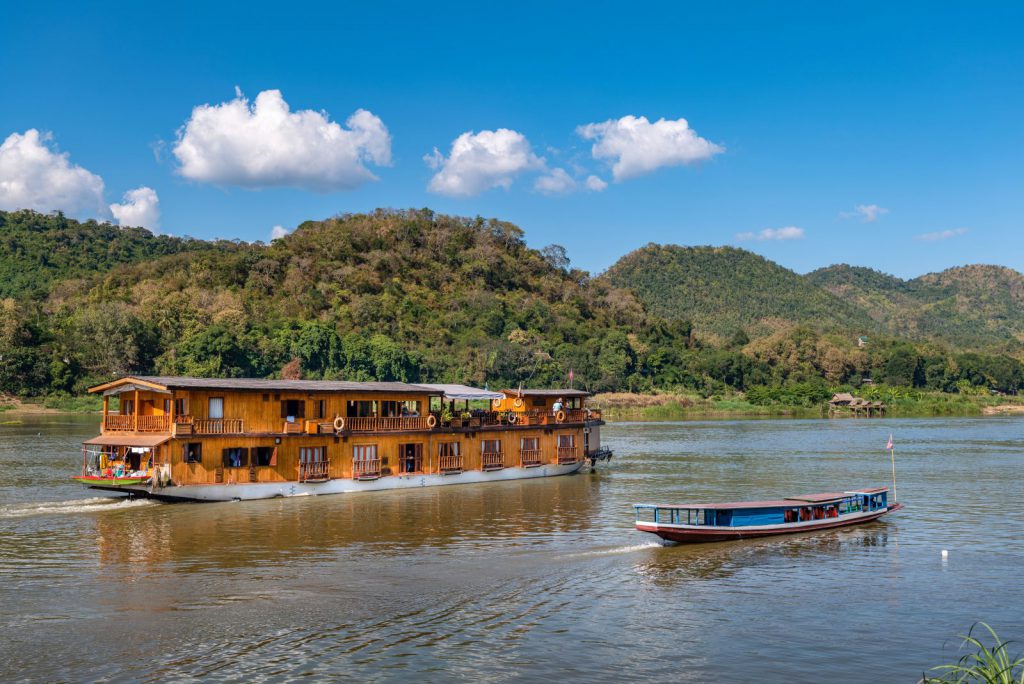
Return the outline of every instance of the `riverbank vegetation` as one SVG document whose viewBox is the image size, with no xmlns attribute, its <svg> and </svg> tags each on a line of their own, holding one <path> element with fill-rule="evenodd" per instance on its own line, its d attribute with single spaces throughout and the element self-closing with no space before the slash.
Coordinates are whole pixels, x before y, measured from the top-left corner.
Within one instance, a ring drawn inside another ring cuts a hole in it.
<svg viewBox="0 0 1024 684">
<path fill-rule="evenodd" d="M 1023 346 L 1004 319 L 1021 316 L 1014 293 L 978 303 L 996 322 L 964 344 L 933 327 L 928 335 L 903 337 L 875 320 L 875 313 L 854 302 L 837 303 L 837 294 L 743 250 L 695 250 L 668 272 L 697 283 L 704 297 L 692 320 L 671 309 L 671 297 L 649 302 L 646 293 L 658 283 L 630 283 L 619 268 L 597 278 L 572 267 L 562 247 L 528 248 L 522 229 L 501 220 L 445 216 L 426 210 L 380 211 L 304 223 L 289 235 L 270 244 L 182 239 L 26 211 L 0 214 L 0 395 L 44 398 L 47 406 L 90 409 L 79 400 L 87 387 L 122 374 L 457 382 L 498 387 L 565 385 L 571 372 L 575 386 L 595 392 L 654 396 L 646 413 L 694 412 L 759 415 L 814 415 L 836 390 L 887 402 L 894 411 L 918 414 L 973 412 L 994 396 L 1015 395 L 1024 385 Z M 765 289 L 788 293 L 763 312 Z M 941 290 L 962 300 L 976 284 Z"/>
<path fill-rule="evenodd" d="M 962 647 L 969 647 L 973 650 L 959 658 L 956 663 L 935 667 L 930 671 L 942 674 L 938 677 L 922 676 L 921 684 L 966 684 L 970 683 L 989 684 L 1024 684 L 1024 655 L 1011 656 L 1009 650 L 1011 642 L 1001 640 L 995 630 L 986 623 L 976 623 L 962 639 Z M 975 636 L 982 626 L 992 641 L 992 645 L 986 645 L 984 635 Z"/>
</svg>

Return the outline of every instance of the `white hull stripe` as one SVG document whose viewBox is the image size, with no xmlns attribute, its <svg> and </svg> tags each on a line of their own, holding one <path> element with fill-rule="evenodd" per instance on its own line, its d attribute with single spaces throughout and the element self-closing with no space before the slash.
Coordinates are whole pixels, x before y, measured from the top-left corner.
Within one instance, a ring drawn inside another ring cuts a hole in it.
<svg viewBox="0 0 1024 684">
<path fill-rule="evenodd" d="M 372 481 L 361 481 L 350 479 L 334 479 L 322 482 L 301 483 L 297 482 L 244 483 L 175 486 L 151 488 L 147 485 L 104 488 L 127 492 L 135 491 L 159 497 L 206 501 L 224 501 L 262 499 L 281 497 L 333 494 L 502 481 L 557 476 L 576 472 L 583 466 L 584 461 L 569 465 L 545 465 L 529 468 L 516 467 L 493 471 L 469 471 L 453 474 L 402 475 L 386 476 Z"/>
</svg>

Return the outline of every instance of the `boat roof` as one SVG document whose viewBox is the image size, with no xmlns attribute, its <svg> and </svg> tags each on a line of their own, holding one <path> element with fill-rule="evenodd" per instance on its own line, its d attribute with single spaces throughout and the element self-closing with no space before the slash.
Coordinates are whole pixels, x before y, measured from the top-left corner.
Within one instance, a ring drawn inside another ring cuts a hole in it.
<svg viewBox="0 0 1024 684">
<path fill-rule="evenodd" d="M 560 397 L 582 397 L 591 396 L 591 393 L 584 390 L 576 389 L 503 389 L 503 394 L 507 396 L 528 396 L 547 397 L 551 396 Z"/>
<path fill-rule="evenodd" d="M 419 386 L 432 390 L 436 393 L 443 394 L 446 399 L 457 400 L 487 400 L 504 399 L 506 395 L 501 392 L 497 392 L 468 386 L 460 384 L 427 384 L 425 383 Z"/>
<path fill-rule="evenodd" d="M 105 434 L 87 440 L 82 444 L 89 445 L 114 446 L 141 447 L 155 447 L 170 440 L 170 436 L 165 434 L 139 435 L 111 434 Z"/>
<path fill-rule="evenodd" d="M 825 493 L 800 495 L 779 500 L 711 503 L 681 504 L 636 504 L 643 506 L 662 508 L 693 509 L 712 509 L 716 510 L 762 508 L 789 507 L 798 507 L 810 504 L 821 504 L 839 501 L 852 495 L 863 494 L 873 494 L 888 491 L 888 487 L 879 487 L 845 491 L 841 493 Z"/>
<path fill-rule="evenodd" d="M 380 392 L 403 393 L 438 394 L 439 392 L 426 386 L 399 382 L 372 382 L 293 380 L 245 378 L 200 378 L 180 376 L 147 376 L 139 375 L 125 377 L 90 388 L 88 392 L 110 394 L 137 389 L 149 391 L 166 391 L 172 389 L 247 390 L 255 391 L 300 392 Z"/>
</svg>

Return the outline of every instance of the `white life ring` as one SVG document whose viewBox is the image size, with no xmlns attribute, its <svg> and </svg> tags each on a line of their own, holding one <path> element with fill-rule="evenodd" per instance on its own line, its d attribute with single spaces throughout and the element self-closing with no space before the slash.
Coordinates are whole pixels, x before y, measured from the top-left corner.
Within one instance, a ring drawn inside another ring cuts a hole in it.
<svg viewBox="0 0 1024 684">
<path fill-rule="evenodd" d="M 592 411 L 590 408 L 585 408 L 587 409 L 584 409 L 585 415 L 588 419 L 589 418 L 592 416 Z"/>
<path fill-rule="evenodd" d="M 507 421 L 510 425 L 514 425 L 516 424 L 518 420 L 518 416 L 514 413 L 510 412 L 507 417 Z"/>
<path fill-rule="evenodd" d="M 338 416 L 333 420 L 333 425 L 336 432 L 340 432 L 344 430 L 346 421 L 344 417 Z"/>
<path fill-rule="evenodd" d="M 517 397 L 513 402 L 514 407 L 519 408 L 523 406 L 524 403 L 522 399 L 523 398 Z"/>
<path fill-rule="evenodd" d="M 493 399 L 492 402 L 492 406 L 495 410 L 496 409 L 500 408 L 504 400 L 502 399 Z"/>
<path fill-rule="evenodd" d="M 427 417 L 426 423 L 428 427 L 432 429 L 436 427 L 437 423 L 437 417 L 432 414 Z"/>
</svg>

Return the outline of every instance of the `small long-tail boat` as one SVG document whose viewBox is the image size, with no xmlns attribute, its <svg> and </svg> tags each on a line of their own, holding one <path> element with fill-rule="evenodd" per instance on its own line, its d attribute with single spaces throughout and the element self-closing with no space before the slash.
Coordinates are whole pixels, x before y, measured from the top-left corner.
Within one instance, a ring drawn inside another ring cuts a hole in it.
<svg viewBox="0 0 1024 684">
<path fill-rule="evenodd" d="M 835 528 L 873 521 L 886 514 L 903 508 L 903 504 L 888 501 L 888 486 L 840 492 L 812 494 L 789 497 L 782 500 L 674 505 L 650 504 L 635 504 L 636 529 L 654 534 L 667 541 L 682 543 L 722 541 Z"/>
</svg>

